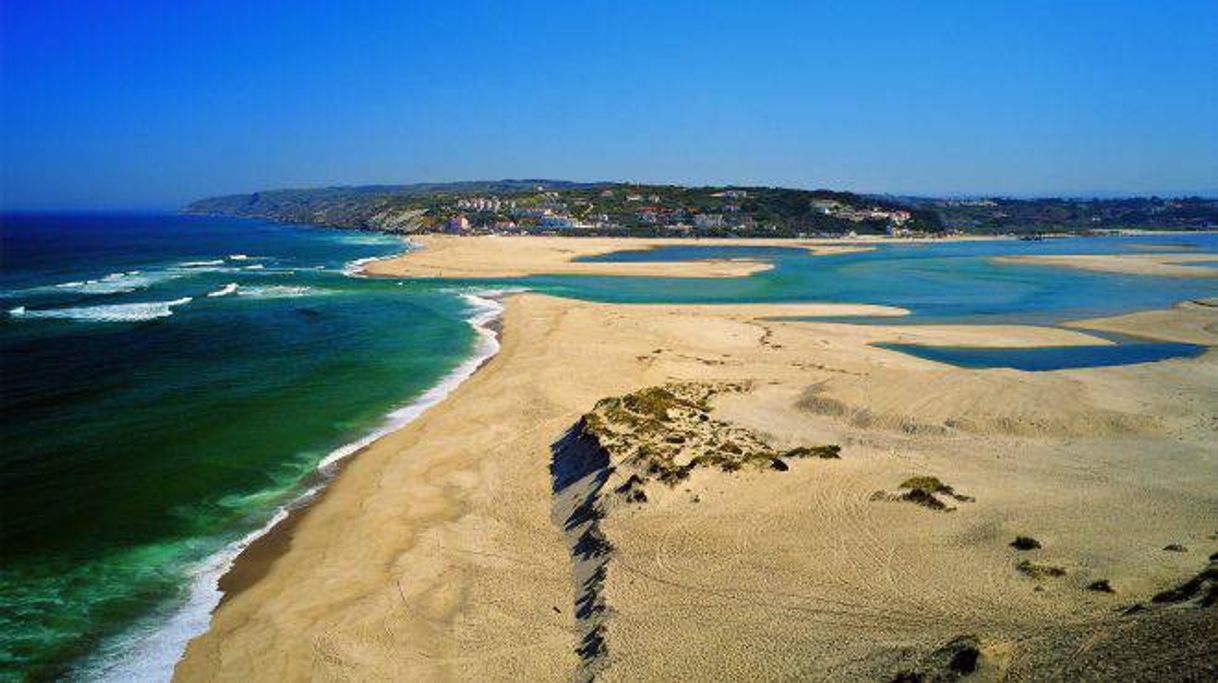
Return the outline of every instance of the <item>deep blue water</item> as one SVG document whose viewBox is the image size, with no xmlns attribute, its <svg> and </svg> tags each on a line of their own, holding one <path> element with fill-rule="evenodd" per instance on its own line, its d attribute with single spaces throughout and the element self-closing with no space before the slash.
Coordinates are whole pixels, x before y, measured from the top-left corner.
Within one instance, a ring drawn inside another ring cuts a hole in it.
<svg viewBox="0 0 1218 683">
<path fill-rule="evenodd" d="M 157 668 L 132 659 L 159 644 L 137 647 L 139 637 L 173 635 L 160 630 L 169 619 L 201 616 L 193 577 L 203 576 L 232 542 L 260 526 L 319 476 L 315 467 L 332 450 L 376 428 L 388 412 L 413 400 L 469 355 L 475 336 L 466 322 L 471 307 L 449 288 L 352 278 L 342 272 L 348 261 L 403 251 L 403 241 L 391 237 L 239 220 L 165 215 L 39 215 L 5 215 L 0 223 L 0 538 L 0 671 L 40 677 L 149 674 Z"/>
</svg>

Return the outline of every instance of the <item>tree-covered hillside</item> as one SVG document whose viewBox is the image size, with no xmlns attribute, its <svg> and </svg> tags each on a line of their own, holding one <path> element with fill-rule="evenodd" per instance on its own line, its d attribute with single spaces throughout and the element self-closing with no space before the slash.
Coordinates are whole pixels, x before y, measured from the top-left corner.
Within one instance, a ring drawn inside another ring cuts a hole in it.
<svg viewBox="0 0 1218 683">
<path fill-rule="evenodd" d="M 922 235 L 952 232 L 981 233 L 1074 232 L 1136 228 L 1193 230 L 1218 228 L 1218 200 L 1201 198 L 1045 199 L 972 198 L 946 199 L 860 195 L 847 192 L 767 187 L 714 186 L 698 187 L 620 183 L 579 183 L 549 180 L 513 180 L 276 190 L 198 200 L 185 209 L 186 213 L 231 215 L 328 226 L 397 232 L 444 231 L 463 233 L 496 232 L 533 232 L 592 235 L 782 237 L 860 234 Z"/>
</svg>

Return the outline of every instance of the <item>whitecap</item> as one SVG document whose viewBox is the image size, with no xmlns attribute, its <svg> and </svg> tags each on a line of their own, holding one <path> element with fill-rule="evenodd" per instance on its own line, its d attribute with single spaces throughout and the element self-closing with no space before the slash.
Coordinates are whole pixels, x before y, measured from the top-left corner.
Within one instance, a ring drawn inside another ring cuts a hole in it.
<svg viewBox="0 0 1218 683">
<path fill-rule="evenodd" d="M 179 267 L 190 268 L 194 268 L 223 265 L 226 262 L 222 259 L 218 259 L 216 260 L 188 261 L 178 263 Z"/>
<path fill-rule="evenodd" d="M 169 301 L 114 304 L 107 305 L 30 310 L 23 305 L 9 310 L 10 316 L 21 319 L 59 319 L 89 322 L 136 322 L 171 316 L 173 307 L 182 306 L 192 301 L 192 297 L 185 297 Z"/>
<path fill-rule="evenodd" d="M 251 257 L 245 254 L 233 254 L 228 256 L 229 260 L 238 261 L 242 261 L 247 260 Z"/>
<path fill-rule="evenodd" d="M 257 299 L 295 298 L 324 293 L 328 290 L 320 290 L 305 286 L 269 285 L 271 286 L 242 287 L 237 293 L 239 296 Z"/>
<path fill-rule="evenodd" d="M 221 297 L 235 293 L 239 287 L 238 283 L 228 283 L 218 290 L 210 292 L 206 295 L 209 297 Z"/>
<path fill-rule="evenodd" d="M 99 295 L 128 293 L 140 289 L 144 289 L 159 283 L 177 278 L 180 274 L 167 271 L 144 272 L 139 270 L 110 273 L 100 278 L 85 280 L 75 280 L 61 283 L 48 287 L 37 287 L 26 291 L 31 293 L 61 290 L 72 290 L 85 294 L 95 294 Z"/>
<path fill-rule="evenodd" d="M 262 264 L 254 264 L 245 267 L 245 270 L 261 270 L 266 267 Z"/>
</svg>

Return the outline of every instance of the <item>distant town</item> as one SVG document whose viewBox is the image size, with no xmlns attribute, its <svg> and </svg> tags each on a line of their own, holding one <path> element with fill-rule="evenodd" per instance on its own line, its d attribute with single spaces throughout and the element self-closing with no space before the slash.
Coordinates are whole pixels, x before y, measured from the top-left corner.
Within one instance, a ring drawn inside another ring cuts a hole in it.
<svg viewBox="0 0 1218 683">
<path fill-rule="evenodd" d="M 867 195 L 833 191 L 759 187 L 692 187 L 622 183 L 579 183 L 545 180 L 507 180 L 503 181 L 279 190 L 205 199 L 187 206 L 186 213 L 227 215 L 401 233 L 593 235 L 600 236 L 739 237 L 845 237 L 863 235 L 886 235 L 897 238 L 981 234 L 1103 233 L 1118 230 L 1218 230 L 1218 200 L 1205 198 L 1045 199 L 976 198 L 953 199 Z"/>
</svg>

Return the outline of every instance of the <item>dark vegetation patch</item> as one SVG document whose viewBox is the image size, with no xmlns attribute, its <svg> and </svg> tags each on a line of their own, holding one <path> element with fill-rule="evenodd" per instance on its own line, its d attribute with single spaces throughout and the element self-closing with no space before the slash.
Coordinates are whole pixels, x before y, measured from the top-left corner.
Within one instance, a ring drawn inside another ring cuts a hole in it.
<svg viewBox="0 0 1218 683">
<path fill-rule="evenodd" d="M 1034 578 L 1060 577 L 1066 575 L 1067 571 L 1062 567 L 1040 563 L 1033 562 L 1029 560 L 1024 560 L 1015 565 L 1018 571 Z"/>
<path fill-rule="evenodd" d="M 1114 593 L 1115 591 L 1108 580 L 1104 579 L 1091 582 L 1085 588 L 1090 591 L 1108 593 Z"/>
<path fill-rule="evenodd" d="M 956 509 L 943 501 L 939 496 L 945 496 L 960 502 L 974 502 L 975 498 L 959 493 L 936 477 L 921 475 L 906 479 L 899 486 L 900 491 L 893 493 L 878 491 L 872 494 L 871 500 L 878 501 L 901 501 L 913 503 L 937 511 L 950 512 Z"/>
<path fill-rule="evenodd" d="M 653 480 L 673 486 L 687 479 L 695 468 L 712 468 L 731 473 L 746 468 L 789 471 L 791 459 L 839 459 L 841 450 L 839 445 L 800 446 L 782 451 L 775 450 L 749 429 L 714 419 L 709 415 L 711 398 L 718 393 L 747 391 L 748 385 L 737 383 L 682 383 L 646 388 L 624 396 L 602 399 L 580 421 L 578 429 L 582 436 L 594 440 L 603 449 L 625 480 L 614 491 L 629 502 L 646 502 L 645 486 Z"/>
<path fill-rule="evenodd" d="M 1010 546 L 1018 550 L 1023 551 L 1037 549 L 1042 547 L 1041 543 L 1037 540 L 1031 537 L 1023 536 L 1018 536 L 1010 544 Z"/>
<path fill-rule="evenodd" d="M 892 679 L 894 683 L 945 683 L 958 680 L 975 672 L 982 655 L 978 639 L 973 636 L 959 636 L 927 655 L 913 668 L 901 671 Z"/>
</svg>

